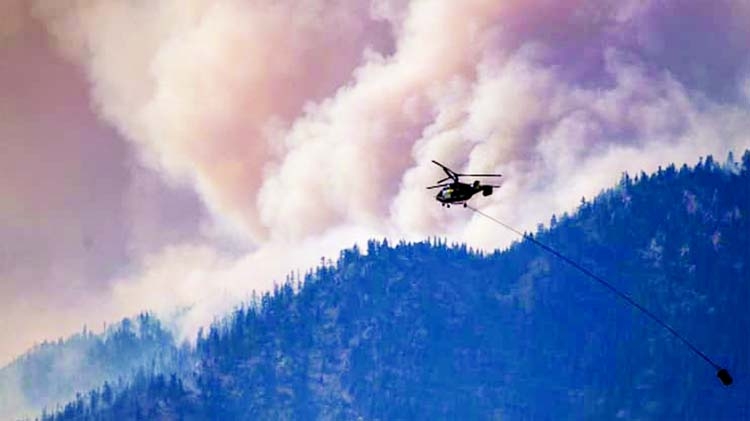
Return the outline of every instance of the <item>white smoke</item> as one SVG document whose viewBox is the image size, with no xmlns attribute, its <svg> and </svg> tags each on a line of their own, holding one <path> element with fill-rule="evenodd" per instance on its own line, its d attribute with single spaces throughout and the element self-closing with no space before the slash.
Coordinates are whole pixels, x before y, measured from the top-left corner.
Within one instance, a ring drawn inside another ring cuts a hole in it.
<svg viewBox="0 0 750 421">
<path fill-rule="evenodd" d="M 44 22 L 63 53 L 87 70 L 98 111 L 138 147 L 144 161 L 170 179 L 195 187 L 219 224 L 251 245 L 245 257 L 226 257 L 209 245 L 176 245 L 144 263 L 143 273 L 119 283 L 114 290 L 115 302 L 128 310 L 193 304 L 192 329 L 247 296 L 249 289 L 264 289 L 289 270 L 310 266 L 321 256 L 376 234 L 412 238 L 442 233 L 487 249 L 506 245 L 511 237 L 464 212 L 439 208 L 424 187 L 442 175 L 430 162 L 434 158 L 458 170 L 503 172 L 505 183 L 492 197 L 477 199 L 478 206 L 528 231 L 554 214 L 573 210 L 582 196 L 591 197 L 617 180 L 623 171 L 651 170 L 670 162 L 692 162 L 709 153 L 719 156 L 750 147 L 750 113 L 747 90 L 750 29 L 747 25 L 750 7 L 744 0 L 716 2 L 712 16 L 703 20 L 700 7 L 680 8 L 679 2 L 438 0 L 392 1 L 214 1 L 204 0 L 148 2 L 101 0 L 34 1 L 34 15 Z M 671 5 L 675 16 L 716 32 L 697 38 L 687 69 L 680 66 L 680 52 L 694 47 L 681 42 L 663 11 Z M 723 39 L 736 58 L 714 55 Z M 723 71 L 715 74 L 700 60 L 716 63 Z M 720 17 L 727 25 L 711 24 Z"/>
</svg>

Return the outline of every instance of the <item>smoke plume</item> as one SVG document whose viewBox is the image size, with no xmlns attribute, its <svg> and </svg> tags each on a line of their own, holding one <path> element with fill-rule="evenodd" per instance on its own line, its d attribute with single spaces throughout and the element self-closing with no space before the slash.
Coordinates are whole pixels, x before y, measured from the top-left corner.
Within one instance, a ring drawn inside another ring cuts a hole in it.
<svg viewBox="0 0 750 421">
<path fill-rule="evenodd" d="M 86 71 L 91 87 L 91 97 L 99 115 L 136 146 L 140 159 L 170 182 L 195 189 L 222 232 L 244 243 L 242 256 L 224 254 L 210 244 L 176 244 L 142 263 L 142 272 L 117 282 L 113 299 L 125 307 L 184 305 L 196 309 L 189 317 L 202 323 L 288 271 L 313 265 L 320 257 L 373 235 L 414 238 L 438 234 L 488 249 L 506 245 L 510 239 L 462 210 L 443 210 L 423 188 L 443 175 L 430 161 L 436 159 L 459 171 L 503 173 L 505 182 L 495 195 L 477 200 L 477 206 L 529 231 L 555 213 L 573 210 L 583 196 L 590 197 L 618 180 L 622 172 L 650 171 L 668 162 L 694 162 L 704 154 L 724 155 L 750 146 L 750 5 L 744 0 L 703 2 L 615 0 L 362 0 L 252 1 L 166 0 L 159 2 L 100 0 L 33 1 L 32 15 L 44 24 L 59 51 Z"/>
</svg>

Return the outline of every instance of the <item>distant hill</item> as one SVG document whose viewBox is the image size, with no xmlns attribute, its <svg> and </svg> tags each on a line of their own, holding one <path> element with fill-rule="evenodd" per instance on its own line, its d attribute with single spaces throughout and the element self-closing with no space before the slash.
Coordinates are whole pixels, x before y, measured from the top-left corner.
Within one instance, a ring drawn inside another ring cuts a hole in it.
<svg viewBox="0 0 750 421">
<path fill-rule="evenodd" d="M 336 264 L 317 267 L 300 283 L 294 279 L 240 309 L 199 336 L 196 351 L 200 364 L 187 376 L 142 375 L 116 394 L 99 389 L 44 420 L 97 419 L 512 419 L 666 419 L 729 420 L 750 419 L 750 342 L 750 311 L 750 151 L 737 164 L 732 157 L 720 166 L 710 156 L 692 168 L 669 166 L 652 175 L 624 176 L 619 184 L 591 201 L 583 200 L 575 215 L 555 217 L 534 235 L 615 284 L 662 318 L 735 374 L 735 384 L 726 389 L 714 376 L 714 371 L 661 328 L 599 286 L 525 240 L 506 250 L 487 255 L 436 240 L 417 244 L 370 242 L 366 250 L 344 250 Z M 487 229 L 501 229 L 488 222 Z"/>
<path fill-rule="evenodd" d="M 127 318 L 108 328 L 103 334 L 94 334 L 86 329 L 68 339 L 42 343 L 0 370 L 0 420 L 37 416 L 45 408 L 50 411 L 76 398 L 76 394 L 101 386 L 107 381 L 110 388 L 121 388 L 127 385 L 138 369 L 149 372 L 174 371 L 177 363 L 181 360 L 180 355 L 190 350 L 180 351 L 175 345 L 172 335 L 160 325 L 160 321 L 146 312 L 134 318 Z"/>
</svg>

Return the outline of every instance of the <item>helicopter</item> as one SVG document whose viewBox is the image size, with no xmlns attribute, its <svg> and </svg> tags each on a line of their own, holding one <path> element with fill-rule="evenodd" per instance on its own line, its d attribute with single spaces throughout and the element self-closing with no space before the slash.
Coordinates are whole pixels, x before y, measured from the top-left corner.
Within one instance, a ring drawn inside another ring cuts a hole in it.
<svg viewBox="0 0 750 421">
<path fill-rule="evenodd" d="M 467 201 L 477 193 L 482 192 L 482 196 L 488 196 L 492 194 L 494 188 L 499 188 L 499 185 L 481 184 L 479 180 L 475 180 L 472 184 L 464 183 L 459 181 L 459 177 L 501 177 L 501 174 L 463 174 L 457 173 L 446 166 L 432 159 L 432 162 L 442 168 L 447 175 L 447 177 L 437 181 L 435 185 L 427 187 L 427 189 L 434 189 L 439 188 L 441 189 L 435 197 L 437 201 L 441 202 L 441 205 L 449 208 L 453 204 L 462 204 L 465 208 L 467 205 Z M 443 183 L 451 179 L 453 182 Z"/>
</svg>

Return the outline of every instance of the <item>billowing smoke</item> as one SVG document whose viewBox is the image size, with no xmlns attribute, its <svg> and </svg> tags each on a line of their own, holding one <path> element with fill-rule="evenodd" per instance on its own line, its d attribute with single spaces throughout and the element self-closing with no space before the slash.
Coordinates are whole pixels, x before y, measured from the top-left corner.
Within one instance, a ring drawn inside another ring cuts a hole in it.
<svg viewBox="0 0 750 421">
<path fill-rule="evenodd" d="M 612 0 L 362 0 L 252 1 L 166 0 L 159 2 L 100 0 L 35 1 L 32 14 L 43 23 L 61 51 L 87 71 L 98 113 L 138 147 L 142 160 L 170 180 L 196 189 L 222 231 L 245 241 L 251 251 L 243 257 L 226 257 L 209 245 L 177 245 L 144 262 L 142 274 L 120 282 L 114 289 L 115 301 L 126 307 L 193 305 L 193 327 L 245 296 L 251 288 L 264 288 L 290 270 L 308 266 L 327 253 L 375 234 L 411 238 L 439 234 L 489 249 L 507 244 L 510 238 L 460 209 L 442 210 L 423 187 L 443 176 L 429 161 L 433 158 L 459 170 L 502 172 L 506 181 L 498 193 L 476 204 L 526 230 L 556 213 L 573 210 L 583 196 L 590 197 L 616 181 L 623 171 L 653 170 L 666 162 L 694 162 L 703 154 L 723 155 L 750 147 L 750 4 L 745 0 L 722 0 L 707 2 Z"/>
<path fill-rule="evenodd" d="M 305 105 L 326 98 L 346 83 L 366 49 L 386 50 L 393 47 L 386 23 L 370 19 L 368 3 L 363 1 L 251 2 L 244 1 L 168 0 L 157 5 L 149 2 L 91 1 L 35 2 L 35 12 L 48 26 L 63 51 L 86 68 L 91 78 L 93 97 L 103 116 L 142 148 L 143 157 L 167 174 L 195 186 L 217 217 L 228 221 L 256 241 L 266 238 L 270 227 L 261 223 L 258 213 L 258 195 L 268 166 L 281 146 L 268 139 L 303 113 Z"/>
</svg>

